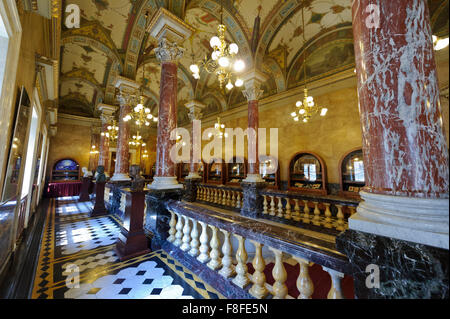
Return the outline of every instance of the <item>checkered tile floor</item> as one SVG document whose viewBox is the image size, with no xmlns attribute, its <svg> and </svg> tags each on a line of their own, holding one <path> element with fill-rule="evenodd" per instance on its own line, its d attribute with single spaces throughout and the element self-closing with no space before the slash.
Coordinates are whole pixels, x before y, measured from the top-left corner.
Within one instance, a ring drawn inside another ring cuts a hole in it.
<svg viewBox="0 0 450 319">
<path fill-rule="evenodd" d="M 163 299 L 190 298 L 198 299 L 205 298 L 212 299 L 223 298 L 223 296 L 167 254 L 162 250 L 157 251 L 122 262 L 118 258 L 114 251 L 114 247 L 120 228 L 120 223 L 115 217 L 108 216 L 89 218 L 88 214 L 93 205 L 89 202 L 77 203 L 76 198 L 68 197 L 51 200 L 49 207 L 42 242 L 38 267 L 35 276 L 32 298 L 57 299 L 73 298 L 90 299 L 94 298 L 109 299 Z"/>
</svg>

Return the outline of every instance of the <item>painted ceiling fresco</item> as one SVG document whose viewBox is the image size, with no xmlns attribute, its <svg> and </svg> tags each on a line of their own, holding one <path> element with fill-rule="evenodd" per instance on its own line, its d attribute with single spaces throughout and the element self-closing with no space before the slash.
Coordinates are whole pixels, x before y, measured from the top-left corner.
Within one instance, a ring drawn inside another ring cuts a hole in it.
<svg viewBox="0 0 450 319">
<path fill-rule="evenodd" d="M 160 66 L 154 55 L 155 39 L 149 38 L 145 31 L 145 12 L 151 17 L 160 7 L 166 8 L 195 28 L 195 34 L 182 44 L 186 51 L 179 64 L 178 79 L 178 120 L 180 125 L 186 124 L 188 118 L 185 103 L 195 98 L 206 105 L 204 116 L 213 115 L 245 103 L 245 99 L 240 89 L 235 88 L 229 92 L 219 90 L 218 83 L 214 76 L 202 72 L 199 80 L 194 80 L 189 71 L 189 65 L 194 61 L 198 61 L 211 53 L 209 40 L 216 32 L 220 18 L 221 0 L 66 0 L 64 4 L 75 3 L 81 8 L 81 29 L 66 29 L 63 24 L 61 55 L 60 111 L 78 115 L 99 117 L 96 107 L 99 102 L 116 105 L 114 83 L 116 76 L 120 75 L 136 80 L 139 84 L 144 83 L 143 89 L 147 98 L 146 103 L 152 110 L 152 114 L 157 115 L 160 74 Z M 223 0 L 223 21 L 227 28 L 226 37 L 228 41 L 238 43 L 240 56 L 249 66 L 255 66 L 269 75 L 269 80 L 263 85 L 265 97 L 303 84 L 305 69 L 309 81 L 319 79 L 354 67 L 353 37 L 351 27 L 351 0 Z M 434 35 L 442 36 L 448 35 L 449 0 L 429 0 L 430 15 Z M 302 7 L 304 11 L 305 31 L 302 27 Z M 144 82 L 142 72 L 145 67 Z M 306 54 L 306 70 L 304 60 Z"/>
</svg>

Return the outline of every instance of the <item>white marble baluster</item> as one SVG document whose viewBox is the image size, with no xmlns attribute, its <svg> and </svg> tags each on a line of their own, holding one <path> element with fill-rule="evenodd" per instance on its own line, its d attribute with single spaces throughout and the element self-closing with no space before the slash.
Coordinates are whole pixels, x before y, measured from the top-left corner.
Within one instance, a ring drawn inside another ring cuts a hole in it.
<svg viewBox="0 0 450 319">
<path fill-rule="evenodd" d="M 268 214 L 268 208 L 267 195 L 263 195 L 263 214 L 266 215 Z"/>
<path fill-rule="evenodd" d="M 342 210 L 343 206 L 341 205 L 336 205 L 337 209 L 338 209 L 337 216 L 336 216 L 338 220 L 337 221 L 337 225 L 336 229 L 340 231 L 346 230 L 345 229 L 344 215 Z"/>
<path fill-rule="evenodd" d="M 276 216 L 280 218 L 283 218 L 283 208 L 282 199 L 281 197 L 277 197 L 278 203 L 277 215 Z"/>
<path fill-rule="evenodd" d="M 176 227 L 176 221 L 175 214 L 173 211 L 169 210 L 170 214 L 171 214 L 171 218 L 169 224 L 170 228 L 169 231 L 169 236 L 166 240 L 172 243 L 175 241 L 175 236 L 176 230 L 175 225 Z"/>
<path fill-rule="evenodd" d="M 228 205 L 227 204 L 227 194 L 226 190 L 222 190 L 222 200 L 221 204 L 224 206 Z"/>
<path fill-rule="evenodd" d="M 313 224 L 319 226 L 320 226 L 320 211 L 318 207 L 319 203 L 317 202 L 313 202 L 315 207 L 314 209 Z"/>
<path fill-rule="evenodd" d="M 200 262 L 205 263 L 209 261 L 209 248 L 208 243 L 209 243 L 207 231 L 207 227 L 208 227 L 205 223 L 200 221 L 201 222 L 199 222 L 202 228 L 202 232 L 200 238 L 200 250 L 199 248 L 200 253 L 198 257 L 197 258 Z"/>
<path fill-rule="evenodd" d="M 295 204 L 294 211 L 293 220 L 298 221 L 300 221 L 300 209 L 298 201 L 298 199 L 294 199 Z"/>
<path fill-rule="evenodd" d="M 177 221 L 176 228 L 175 241 L 172 243 L 176 246 L 180 246 L 182 244 L 183 230 L 183 216 L 177 213 Z"/>
<path fill-rule="evenodd" d="M 309 275 L 309 267 L 313 265 L 313 263 L 309 262 L 309 261 L 299 257 L 293 256 L 295 260 L 299 263 L 300 267 L 300 271 L 296 283 L 297 288 L 300 294 L 299 293 L 298 299 L 310 299 L 314 291 L 314 286 L 312 281 Z"/>
<path fill-rule="evenodd" d="M 252 296 L 256 298 L 261 299 L 267 296 L 268 292 L 267 288 L 265 287 L 266 279 L 264 272 L 265 267 L 265 263 L 264 259 L 262 255 L 262 244 L 255 241 L 251 240 L 251 242 L 255 247 L 255 256 L 252 262 L 253 267 L 255 270 L 252 277 L 253 286 L 250 288 L 249 292 Z"/>
<path fill-rule="evenodd" d="M 231 205 L 229 206 L 234 207 L 236 206 L 236 196 L 234 191 L 231 191 L 232 196 L 231 201 Z"/>
<path fill-rule="evenodd" d="M 323 270 L 324 270 L 329 273 L 332 282 L 330 290 L 327 296 L 328 299 L 344 299 L 344 298 L 341 286 L 341 280 L 344 276 L 344 274 L 335 270 L 327 268 L 322 266 Z"/>
<path fill-rule="evenodd" d="M 221 267 L 222 265 L 220 257 L 220 250 L 219 252 L 220 242 L 218 236 L 218 231 L 217 227 L 213 226 L 210 225 L 211 228 L 213 232 L 210 244 L 211 248 L 210 256 L 210 260 L 208 264 L 207 265 L 210 269 L 215 270 Z"/>
<path fill-rule="evenodd" d="M 348 206 L 348 207 L 350 211 L 350 216 L 354 215 L 356 212 L 356 207 L 354 206 Z"/>
<path fill-rule="evenodd" d="M 192 219 L 191 220 L 193 225 L 191 234 L 191 238 L 189 254 L 190 255 L 194 257 L 198 256 L 199 254 L 199 247 L 200 243 L 198 239 L 199 235 L 198 228 L 198 224 L 196 220 Z"/>
<path fill-rule="evenodd" d="M 189 218 L 186 216 L 184 216 L 184 224 L 183 233 L 182 244 L 180 248 L 181 250 L 186 251 L 190 250 L 191 246 L 190 245 L 191 240 L 190 233 L 191 229 L 190 227 Z"/>
<path fill-rule="evenodd" d="M 287 273 L 284 266 L 282 258 L 283 256 L 282 251 L 271 247 L 268 248 L 274 253 L 275 257 L 275 264 L 272 273 L 274 280 L 275 278 L 275 282 L 273 285 L 273 289 L 274 299 L 284 299 L 288 292 L 287 286 L 286 286 L 285 282 L 287 278 Z"/>
<path fill-rule="evenodd" d="M 309 216 L 310 210 L 308 204 L 308 200 L 303 200 L 304 204 L 304 208 L 303 213 L 304 211 L 303 218 L 303 222 L 306 223 L 310 223 L 310 214 Z"/>
<path fill-rule="evenodd" d="M 233 207 L 232 203 L 231 196 L 232 191 L 230 190 L 227 191 L 226 205 L 232 207 Z"/>
<path fill-rule="evenodd" d="M 248 276 L 248 268 L 246 264 L 247 262 L 248 256 L 245 247 L 245 238 L 239 235 L 235 235 L 238 240 L 239 244 L 239 245 L 238 249 L 236 253 L 236 259 L 238 263 L 236 267 L 236 271 L 237 275 L 232 281 L 232 282 L 241 288 L 243 288 L 249 284 L 250 280 Z"/>
<path fill-rule="evenodd" d="M 290 220 L 292 218 L 291 211 L 290 199 L 289 198 L 285 198 L 286 202 L 285 211 L 285 219 Z"/>
<path fill-rule="evenodd" d="M 233 276 L 235 273 L 232 256 L 232 245 L 230 239 L 230 234 L 227 230 L 220 229 L 220 230 L 224 235 L 224 242 L 222 246 L 222 251 L 223 255 L 222 262 L 223 267 L 222 268 L 219 272 L 219 274 L 226 278 Z"/>
<path fill-rule="evenodd" d="M 241 194 L 238 190 L 237 194 L 236 207 L 237 208 L 241 208 Z"/>
<path fill-rule="evenodd" d="M 274 197 L 273 195 L 269 195 L 270 197 L 271 202 L 270 203 L 270 210 L 269 214 L 270 216 L 274 216 L 276 215 L 275 212 L 275 202 Z"/>
<path fill-rule="evenodd" d="M 332 213 L 331 215 L 330 207 L 330 203 L 324 203 L 325 207 L 326 207 L 325 212 L 325 222 L 324 226 L 327 228 L 332 228 L 331 219 Z"/>
</svg>

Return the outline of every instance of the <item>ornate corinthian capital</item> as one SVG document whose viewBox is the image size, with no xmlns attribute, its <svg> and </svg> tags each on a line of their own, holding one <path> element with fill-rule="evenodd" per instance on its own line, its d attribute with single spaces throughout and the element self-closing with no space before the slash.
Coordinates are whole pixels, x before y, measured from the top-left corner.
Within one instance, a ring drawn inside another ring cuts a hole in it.
<svg viewBox="0 0 450 319">
<path fill-rule="evenodd" d="M 258 100 L 262 97 L 264 91 L 261 89 L 259 84 L 256 84 L 245 88 L 247 89 L 242 91 L 247 100 L 247 101 L 251 101 Z"/>
<path fill-rule="evenodd" d="M 159 47 L 155 48 L 155 51 L 157 59 L 162 62 L 175 62 L 183 56 L 185 49 L 179 46 L 175 43 L 170 42 L 166 38 L 162 38 L 159 43 Z"/>
<path fill-rule="evenodd" d="M 249 101 L 259 100 L 263 95 L 263 91 L 260 86 L 268 79 L 268 76 L 258 70 L 252 69 L 242 76 L 245 84 L 245 90 L 242 91 L 244 95 L 247 99 Z"/>
</svg>

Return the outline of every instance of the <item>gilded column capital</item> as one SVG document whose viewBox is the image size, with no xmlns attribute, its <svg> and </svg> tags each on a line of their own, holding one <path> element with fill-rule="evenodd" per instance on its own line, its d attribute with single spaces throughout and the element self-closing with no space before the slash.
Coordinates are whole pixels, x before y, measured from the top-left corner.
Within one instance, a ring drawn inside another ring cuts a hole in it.
<svg viewBox="0 0 450 319">
<path fill-rule="evenodd" d="M 185 105 L 189 110 L 189 115 L 188 113 L 189 118 L 191 121 L 198 120 L 202 117 L 202 110 L 205 109 L 206 105 L 196 100 L 192 100 L 185 104 Z"/>
<path fill-rule="evenodd" d="M 251 101 L 258 100 L 262 97 L 263 91 L 261 88 L 262 84 L 268 79 L 268 76 L 260 71 L 256 70 L 257 69 L 252 69 L 247 72 L 241 77 L 244 82 L 245 88 L 242 92 L 247 99 L 247 101 Z"/>
<path fill-rule="evenodd" d="M 162 62 L 177 62 L 183 56 L 185 49 L 175 43 L 170 42 L 166 38 L 162 38 L 159 43 L 159 47 L 155 48 L 155 53 L 158 60 Z"/>
<path fill-rule="evenodd" d="M 101 118 L 103 124 L 107 123 L 111 123 L 114 118 L 113 114 L 114 114 L 117 108 L 116 106 L 109 105 L 101 103 L 97 106 L 97 109 L 101 112 L 100 116 L 100 120 Z"/>
</svg>

